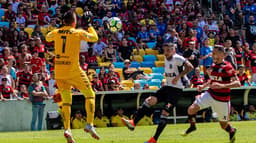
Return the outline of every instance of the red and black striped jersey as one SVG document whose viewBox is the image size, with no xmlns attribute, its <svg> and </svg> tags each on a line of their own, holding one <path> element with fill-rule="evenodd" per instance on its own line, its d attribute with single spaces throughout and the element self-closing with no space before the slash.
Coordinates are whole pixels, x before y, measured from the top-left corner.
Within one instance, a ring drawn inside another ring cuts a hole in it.
<svg viewBox="0 0 256 143">
<path fill-rule="evenodd" d="M 242 55 L 243 50 L 241 49 L 237 49 L 235 50 L 236 54 L 235 56 L 236 58 L 238 66 L 239 65 L 243 64 L 242 63 L 243 53 Z"/>
<path fill-rule="evenodd" d="M 252 52 L 251 51 L 249 58 L 249 59 L 251 63 L 251 65 L 252 73 L 256 73 L 256 53 Z"/>
<path fill-rule="evenodd" d="M 211 69 L 212 67 L 211 77 L 210 75 L 211 81 L 211 83 L 215 82 L 223 84 L 226 84 L 231 83 L 231 78 L 237 75 L 233 67 L 229 62 L 225 61 L 220 64 L 212 64 Z M 227 102 L 230 101 L 230 88 L 217 89 L 213 89 L 209 88 L 208 91 L 213 98 L 219 101 Z"/>
<path fill-rule="evenodd" d="M 10 96 L 13 92 L 13 88 L 12 87 L 8 85 L 5 87 L 4 85 L 0 85 L 0 92 L 3 96 L 4 98 L 9 99 L 10 99 L 11 96 Z"/>
<path fill-rule="evenodd" d="M 193 85 L 192 89 L 193 88 L 195 88 L 199 85 L 203 85 L 205 81 L 205 78 L 202 76 L 201 75 L 198 77 L 194 75 L 195 76 L 192 76 L 191 80 L 190 80 Z"/>
<path fill-rule="evenodd" d="M 23 72 L 25 71 L 19 71 L 21 72 L 17 72 L 17 76 L 19 79 L 18 88 L 23 84 L 27 86 L 27 88 L 30 84 L 32 80 L 32 74 L 28 72 L 28 73 Z"/>
<path fill-rule="evenodd" d="M 247 77 L 246 73 L 244 73 L 240 76 L 238 73 L 237 75 L 242 86 L 244 86 L 246 80 L 247 82 L 248 79 L 248 75 Z"/>
</svg>

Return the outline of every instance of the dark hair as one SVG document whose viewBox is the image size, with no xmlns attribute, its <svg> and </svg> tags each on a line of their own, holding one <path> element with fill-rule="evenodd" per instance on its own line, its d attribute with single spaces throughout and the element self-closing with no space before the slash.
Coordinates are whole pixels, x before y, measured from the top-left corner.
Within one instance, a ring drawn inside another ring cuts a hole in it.
<svg viewBox="0 0 256 143">
<path fill-rule="evenodd" d="M 171 43 L 165 43 L 164 42 L 163 47 L 168 47 L 175 48 L 175 44 Z"/>
<path fill-rule="evenodd" d="M 225 49 L 224 46 L 220 45 L 215 45 L 214 48 L 215 49 L 223 53 L 225 53 Z"/>
<path fill-rule="evenodd" d="M 65 25 L 72 25 L 73 24 L 75 20 L 75 16 L 73 12 L 69 11 L 65 13 L 63 17 L 63 21 Z"/>
</svg>

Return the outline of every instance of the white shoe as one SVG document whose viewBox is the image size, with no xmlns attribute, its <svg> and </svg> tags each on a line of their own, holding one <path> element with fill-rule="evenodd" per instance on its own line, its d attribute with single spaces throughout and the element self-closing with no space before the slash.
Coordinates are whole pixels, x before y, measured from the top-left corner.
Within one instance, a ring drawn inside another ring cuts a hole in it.
<svg viewBox="0 0 256 143">
<path fill-rule="evenodd" d="M 66 137 L 67 143 L 75 143 L 75 141 L 72 136 L 72 134 L 70 130 L 66 130 L 65 129 L 64 134 L 65 139 Z"/>
<path fill-rule="evenodd" d="M 87 124 L 84 129 L 85 132 L 90 133 L 92 137 L 98 140 L 100 139 L 100 138 L 96 131 L 94 127 L 88 124 Z"/>
</svg>

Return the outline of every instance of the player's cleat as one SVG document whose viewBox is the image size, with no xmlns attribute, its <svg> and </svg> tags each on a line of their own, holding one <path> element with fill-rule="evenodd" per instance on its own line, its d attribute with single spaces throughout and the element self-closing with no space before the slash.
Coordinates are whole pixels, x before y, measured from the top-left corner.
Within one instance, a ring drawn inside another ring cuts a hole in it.
<svg viewBox="0 0 256 143">
<path fill-rule="evenodd" d="M 147 141 L 143 143 L 157 143 L 157 141 L 153 138 L 155 137 L 152 137 Z"/>
<path fill-rule="evenodd" d="M 67 143 L 75 143 L 74 138 L 73 140 L 72 134 L 70 130 L 66 130 L 65 129 L 64 134 L 65 139 L 66 137 Z"/>
<path fill-rule="evenodd" d="M 135 125 L 133 120 L 128 120 L 124 118 L 121 118 L 121 120 L 126 127 L 127 125 L 128 129 L 130 129 L 132 132 L 135 128 Z"/>
<path fill-rule="evenodd" d="M 190 126 L 185 132 L 180 135 L 185 136 L 186 136 L 190 133 L 196 130 L 196 126 Z"/>
<path fill-rule="evenodd" d="M 233 130 L 230 134 L 229 132 L 230 142 L 230 143 L 234 143 L 235 141 L 235 135 L 237 130 L 235 129 L 237 128 L 233 128 Z"/>
<path fill-rule="evenodd" d="M 94 127 L 88 124 L 88 125 L 85 126 L 84 131 L 91 134 L 92 137 L 98 140 L 100 139 L 100 137 L 97 133 Z"/>
</svg>

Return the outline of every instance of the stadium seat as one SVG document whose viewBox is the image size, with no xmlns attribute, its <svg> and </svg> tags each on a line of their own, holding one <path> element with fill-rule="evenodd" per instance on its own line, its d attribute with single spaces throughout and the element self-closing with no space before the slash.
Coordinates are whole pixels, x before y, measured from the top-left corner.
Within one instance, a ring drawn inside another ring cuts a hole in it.
<svg viewBox="0 0 256 143">
<path fill-rule="evenodd" d="M 100 73 L 100 69 L 96 69 L 96 73 L 99 74 Z M 107 74 L 109 70 L 107 69 L 105 69 L 105 71 Z"/>
<path fill-rule="evenodd" d="M 159 62 L 160 61 L 164 61 L 164 55 L 163 54 L 160 54 L 156 55 L 156 56 Z"/>
<path fill-rule="evenodd" d="M 53 13 L 53 15 L 57 14 L 55 12 L 55 8 L 49 8 L 49 11 L 50 9 Z"/>
<path fill-rule="evenodd" d="M 164 67 L 165 64 L 164 61 L 155 61 L 155 66 L 158 67 Z"/>
<path fill-rule="evenodd" d="M 132 61 L 130 67 L 132 68 L 136 68 L 140 67 L 140 63 L 136 61 Z"/>
<path fill-rule="evenodd" d="M 102 62 L 102 60 L 100 56 L 96 56 L 97 60 L 98 63 Z"/>
<path fill-rule="evenodd" d="M 122 85 L 125 87 L 130 87 L 130 88 L 134 86 L 134 84 L 132 80 L 122 80 L 121 82 L 121 86 Z"/>
<path fill-rule="evenodd" d="M 24 31 L 28 33 L 29 37 L 31 37 L 33 30 L 33 28 L 29 27 L 25 28 Z"/>
<path fill-rule="evenodd" d="M 143 60 L 142 56 L 140 55 L 134 55 L 134 60 L 141 63 Z"/>
<path fill-rule="evenodd" d="M 9 28 L 9 24 L 11 23 L 8 22 L 0 22 L 0 27 L 5 27 Z"/>
<path fill-rule="evenodd" d="M 155 47 L 156 46 L 156 42 L 147 42 L 147 46 L 151 49 Z"/>
<path fill-rule="evenodd" d="M 163 74 L 159 73 L 152 73 L 149 75 L 153 78 L 151 79 L 160 79 L 162 81 L 164 78 Z"/>
<path fill-rule="evenodd" d="M 123 90 L 128 91 L 132 90 L 131 89 L 130 87 L 123 87 Z"/>
<path fill-rule="evenodd" d="M 115 68 L 114 71 L 119 73 L 121 80 L 124 80 L 123 72 L 122 68 Z"/>
<path fill-rule="evenodd" d="M 158 90 L 160 88 L 157 86 L 149 86 L 149 89 L 152 90 Z"/>
<path fill-rule="evenodd" d="M 132 37 L 127 38 L 130 40 L 131 40 L 136 43 L 136 38 Z"/>
<path fill-rule="evenodd" d="M 151 68 L 143 67 L 144 68 L 139 68 L 139 70 L 142 70 L 145 74 L 149 74 L 152 73 L 152 69 Z"/>
<path fill-rule="evenodd" d="M 93 22 L 99 22 L 100 26 L 104 25 L 103 24 L 102 19 L 94 19 Z"/>
<path fill-rule="evenodd" d="M 145 61 L 141 62 L 141 67 L 151 67 L 149 68 L 155 67 L 155 63 L 152 61 Z M 155 62 L 156 62 L 156 61 L 155 60 Z"/>
<path fill-rule="evenodd" d="M 108 65 L 112 63 L 109 62 L 102 62 L 97 64 L 101 67 L 107 67 L 110 66 Z"/>
<path fill-rule="evenodd" d="M 4 20 L 2 18 L 5 14 L 5 10 L 4 9 L 0 9 L 0 21 Z"/>
<path fill-rule="evenodd" d="M 141 87 L 143 88 L 147 82 L 146 80 L 134 80 L 134 83 L 140 83 Z"/>
<path fill-rule="evenodd" d="M 153 79 L 148 82 L 149 86 L 157 86 L 159 89 L 161 86 L 161 80 L 157 79 Z"/>
<path fill-rule="evenodd" d="M 77 15 L 80 17 L 84 16 L 83 15 L 83 9 L 81 7 L 77 7 L 75 10 Z"/>
<path fill-rule="evenodd" d="M 164 74 L 164 67 L 152 67 L 153 74 L 154 73 L 159 73 Z"/>
<path fill-rule="evenodd" d="M 139 51 L 136 50 L 138 49 L 133 49 L 133 54 L 135 55 L 139 55 L 144 56 L 146 54 L 144 49 L 139 49 Z"/>
<path fill-rule="evenodd" d="M 155 55 L 159 54 L 159 51 L 158 50 L 146 49 L 145 50 L 146 54 L 149 55 Z"/>
<path fill-rule="evenodd" d="M 155 55 L 144 55 L 143 57 L 143 61 L 148 61 L 153 62 L 157 60 Z"/>
<path fill-rule="evenodd" d="M 124 62 L 113 62 L 115 68 L 124 68 L 125 64 L 124 66 Z"/>
</svg>

